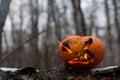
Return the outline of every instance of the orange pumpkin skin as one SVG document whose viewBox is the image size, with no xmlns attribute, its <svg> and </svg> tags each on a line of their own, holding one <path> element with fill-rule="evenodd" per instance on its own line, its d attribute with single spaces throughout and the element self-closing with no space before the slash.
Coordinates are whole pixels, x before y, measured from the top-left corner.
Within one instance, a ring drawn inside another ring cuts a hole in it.
<svg viewBox="0 0 120 80">
<path fill-rule="evenodd" d="M 66 38 L 61 42 L 59 44 L 58 49 L 59 55 L 62 60 L 65 64 L 66 65 L 73 68 L 85 69 L 88 68 L 93 68 L 95 67 L 100 63 L 104 56 L 104 46 L 101 40 L 96 37 L 92 36 L 70 36 Z"/>
</svg>

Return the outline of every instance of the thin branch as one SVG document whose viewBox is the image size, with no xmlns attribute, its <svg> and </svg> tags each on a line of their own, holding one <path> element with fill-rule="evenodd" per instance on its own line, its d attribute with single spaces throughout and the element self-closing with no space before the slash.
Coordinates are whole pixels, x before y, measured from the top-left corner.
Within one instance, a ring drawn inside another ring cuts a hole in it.
<svg viewBox="0 0 120 80">
<path fill-rule="evenodd" d="M 14 54 L 16 52 L 20 49 L 26 44 L 28 43 L 39 35 L 40 35 L 45 32 L 46 32 L 46 30 L 42 30 L 44 31 L 38 33 L 38 35 L 34 36 L 27 40 L 23 43 L 20 45 L 14 50 L 10 53 L 3 59 L 0 61 L 0 65 L 1 64 L 6 60 L 7 60 L 7 58 Z"/>
<path fill-rule="evenodd" d="M 6 52 L 7 54 L 9 50 L 9 46 L 7 40 L 6 32 L 4 30 L 3 32 L 4 39 L 6 46 Z"/>
</svg>

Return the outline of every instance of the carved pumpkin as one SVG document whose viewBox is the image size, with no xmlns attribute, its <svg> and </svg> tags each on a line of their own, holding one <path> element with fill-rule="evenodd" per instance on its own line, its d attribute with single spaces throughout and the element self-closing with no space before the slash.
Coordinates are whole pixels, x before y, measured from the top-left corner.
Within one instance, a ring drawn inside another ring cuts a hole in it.
<svg viewBox="0 0 120 80">
<path fill-rule="evenodd" d="M 66 38 L 62 41 L 63 42 L 57 41 L 59 42 L 59 46 L 58 49 L 59 55 L 62 60 L 65 64 L 66 65 L 73 68 L 78 68 L 82 69 L 87 68 L 91 68 L 95 67 L 100 63 L 103 58 L 104 54 L 104 48 L 103 44 L 100 39 L 96 38 L 98 37 L 90 36 L 70 36 Z"/>
</svg>

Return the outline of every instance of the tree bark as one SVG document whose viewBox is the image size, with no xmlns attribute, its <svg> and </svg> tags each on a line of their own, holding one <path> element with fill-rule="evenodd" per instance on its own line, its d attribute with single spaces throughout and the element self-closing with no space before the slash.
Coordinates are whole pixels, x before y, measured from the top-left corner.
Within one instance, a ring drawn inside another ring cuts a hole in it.
<svg viewBox="0 0 120 80">
<path fill-rule="evenodd" d="M 2 39 L 3 27 L 5 23 L 5 20 L 9 10 L 9 5 L 11 0 L 0 0 L 1 1 L 0 4 L 0 60 L 1 62 L 2 54 Z"/>
<path fill-rule="evenodd" d="M 108 48 L 108 49 L 111 55 L 110 54 L 110 59 L 108 60 L 112 60 L 111 63 L 112 61 L 115 62 L 111 59 L 114 58 L 114 54 L 112 54 L 113 49 L 112 46 L 113 45 L 112 42 L 112 37 L 111 30 L 110 19 L 109 6 L 108 1 L 110 0 L 105 0 L 105 12 L 106 16 L 107 30 L 107 36 L 106 34 L 107 38 L 106 36 L 107 40 L 108 46 L 107 44 Z"/>
<path fill-rule="evenodd" d="M 74 11 L 74 16 L 75 26 L 76 34 L 80 34 L 80 32 L 83 32 L 85 36 L 86 34 L 86 29 L 84 17 L 81 7 L 81 0 L 72 0 L 72 3 Z"/>
<path fill-rule="evenodd" d="M 43 47 L 44 51 L 43 49 L 44 53 L 44 63 L 45 69 L 49 69 L 49 61 L 48 63 L 49 59 L 50 45 L 51 44 L 50 39 L 51 41 L 52 32 L 51 27 L 52 19 L 54 13 L 53 10 L 53 3 L 54 5 L 53 0 L 48 0 L 47 5 L 48 5 L 47 10 L 47 15 L 48 15 L 47 19 L 46 30 L 47 30 L 45 34 L 44 42 Z M 47 47 L 47 48 L 46 49 L 46 47 Z M 52 13 L 53 13 L 53 14 L 52 14 Z"/>
<path fill-rule="evenodd" d="M 55 0 L 48 0 L 49 3 L 47 4 L 51 6 L 51 10 L 52 14 L 51 12 L 52 18 L 53 20 L 55 25 L 54 28 L 55 33 L 56 37 L 58 40 L 62 40 L 62 34 L 61 36 L 62 28 L 60 23 L 59 10 Z M 51 2 L 50 3 L 50 1 L 51 1 Z"/>
<path fill-rule="evenodd" d="M 33 57 L 33 62 L 31 63 L 35 64 L 32 66 L 37 67 L 38 67 L 38 64 L 40 60 L 39 56 L 40 57 L 38 46 L 38 35 L 39 31 L 38 26 L 38 19 L 39 15 L 38 4 L 38 0 L 33 0 L 35 1 L 31 0 L 30 1 L 30 5 L 31 11 L 30 16 L 31 14 L 31 33 L 30 37 L 35 37 L 35 36 L 37 37 L 33 39 L 30 44 L 32 52 L 33 52 L 33 56 L 32 59 Z"/>
<path fill-rule="evenodd" d="M 114 9 L 114 18 L 115 26 L 118 38 L 117 36 L 118 51 L 119 53 L 120 51 L 119 47 L 120 49 L 120 25 L 119 21 L 120 23 L 119 15 L 120 15 L 118 11 L 119 11 L 119 6 L 118 6 L 120 2 L 118 4 L 117 0 L 112 0 Z M 119 58 L 118 62 L 120 60 Z M 119 55 L 120 57 L 120 54 Z"/>
<path fill-rule="evenodd" d="M 118 44 L 120 40 L 120 33 L 119 35 L 120 29 L 119 20 L 118 15 L 119 17 L 118 10 L 117 1 L 115 0 L 111 0 L 113 1 L 114 11 L 114 17 L 115 25 L 118 36 Z"/>
</svg>

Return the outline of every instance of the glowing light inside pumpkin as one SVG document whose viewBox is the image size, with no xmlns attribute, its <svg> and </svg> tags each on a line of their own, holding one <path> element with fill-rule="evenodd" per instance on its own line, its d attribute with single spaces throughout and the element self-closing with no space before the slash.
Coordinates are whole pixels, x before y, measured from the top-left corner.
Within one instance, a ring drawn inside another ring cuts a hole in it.
<svg viewBox="0 0 120 80">
<path fill-rule="evenodd" d="M 79 55 L 75 58 L 69 61 L 67 62 L 71 64 L 79 63 L 86 64 L 93 63 L 95 61 L 91 60 L 93 56 L 89 50 L 91 44 L 93 43 L 92 38 L 88 38 L 90 39 L 87 41 L 85 41 L 85 44 L 83 48 L 83 52 L 80 54 L 81 53 L 76 54 Z M 73 52 L 71 50 L 64 46 L 65 48 L 68 52 Z"/>
<path fill-rule="evenodd" d="M 62 46 L 68 53 L 72 53 L 72 51 L 68 48 L 66 46 L 62 45 Z"/>
</svg>

